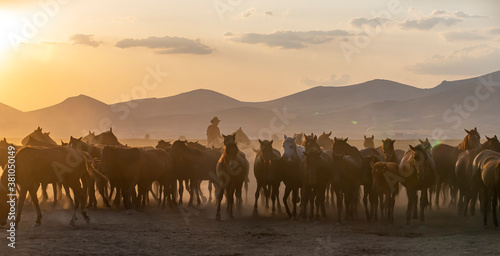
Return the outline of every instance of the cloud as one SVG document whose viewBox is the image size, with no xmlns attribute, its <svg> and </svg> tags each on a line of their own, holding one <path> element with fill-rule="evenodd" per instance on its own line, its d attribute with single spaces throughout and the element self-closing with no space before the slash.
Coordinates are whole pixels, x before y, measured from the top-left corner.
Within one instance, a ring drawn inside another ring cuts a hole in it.
<svg viewBox="0 0 500 256">
<path fill-rule="evenodd" d="M 500 28 L 493 28 L 489 30 L 489 33 L 496 35 L 500 35 Z"/>
<path fill-rule="evenodd" d="M 447 32 L 443 34 L 444 38 L 449 42 L 460 41 L 468 41 L 485 40 L 491 38 L 478 30 L 471 30 L 469 31 L 453 31 Z"/>
<path fill-rule="evenodd" d="M 305 84 L 305 85 L 313 87 L 314 86 L 327 86 L 340 85 L 344 85 L 348 83 L 350 81 L 351 77 L 346 74 L 342 74 L 340 77 L 336 77 L 338 76 L 332 74 L 328 80 L 316 80 L 308 78 L 303 78 L 301 79 L 301 83 Z"/>
<path fill-rule="evenodd" d="M 269 47 L 277 47 L 283 49 L 301 49 L 312 44 L 321 44 L 329 42 L 337 38 L 350 35 L 349 32 L 342 30 L 330 30 L 326 31 L 318 30 L 314 30 L 310 31 L 278 31 L 273 33 L 267 34 L 252 33 L 240 34 L 237 35 L 229 32 L 225 34 L 231 41 L 252 44 L 263 44 Z"/>
<path fill-rule="evenodd" d="M 254 15 L 256 13 L 257 9 L 252 7 L 253 8 L 250 8 L 244 11 L 237 15 L 237 17 L 245 19 L 245 18 L 249 18 L 249 17 Z"/>
<path fill-rule="evenodd" d="M 267 11 L 264 12 L 264 13 L 266 17 L 272 17 L 273 16 L 273 12 L 269 10 Z"/>
<path fill-rule="evenodd" d="M 191 39 L 179 37 L 172 37 L 168 36 L 160 37 L 156 37 L 152 36 L 144 39 L 137 39 L 129 38 L 118 41 L 115 46 L 119 48 L 144 47 L 151 49 L 155 49 L 157 54 L 194 54 L 199 55 L 210 54 L 214 51 L 211 48 L 201 43 L 201 39 Z"/>
<path fill-rule="evenodd" d="M 72 43 L 78 45 L 84 45 L 93 47 L 97 47 L 102 44 L 102 41 L 95 41 L 97 40 L 93 39 L 94 35 L 78 34 L 74 34 L 76 35 L 73 35 L 69 38 Z"/>
<path fill-rule="evenodd" d="M 446 55 L 437 54 L 420 62 L 405 67 L 412 72 L 420 74 L 443 75 L 474 75 L 482 73 L 485 73 L 485 70 L 498 70 L 498 59 L 500 59 L 500 49 L 483 44 L 464 48 L 452 52 Z"/>
<path fill-rule="evenodd" d="M 136 17 L 131 16 L 127 16 L 125 17 L 117 17 L 112 20 L 113 23 L 128 23 L 132 22 L 136 20 Z"/>
<path fill-rule="evenodd" d="M 365 18 L 361 17 L 363 18 L 355 18 L 351 19 L 349 23 L 353 26 L 359 28 L 361 28 L 365 26 L 370 26 L 373 28 L 384 25 L 385 23 L 389 22 L 389 20 L 381 17 L 377 17 L 369 19 Z"/>
<path fill-rule="evenodd" d="M 465 19 L 472 18 L 486 18 L 486 16 L 470 15 L 460 11 L 456 12 L 452 12 L 444 10 L 434 10 L 430 15 L 414 18 L 416 19 L 407 19 L 400 23 L 400 27 L 406 29 L 429 30 L 440 24 L 447 26 L 452 26 L 457 24 Z M 418 12 L 413 8 L 409 10 L 409 13 L 413 14 Z"/>
</svg>

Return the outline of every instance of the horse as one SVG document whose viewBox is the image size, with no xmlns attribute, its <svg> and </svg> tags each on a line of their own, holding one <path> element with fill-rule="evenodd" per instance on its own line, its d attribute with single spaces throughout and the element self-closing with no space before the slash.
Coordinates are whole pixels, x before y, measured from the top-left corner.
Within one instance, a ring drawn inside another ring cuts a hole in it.
<svg viewBox="0 0 500 256">
<path fill-rule="evenodd" d="M 87 143 L 91 143 L 93 139 L 95 136 L 95 132 L 88 131 L 90 132 L 85 136 L 82 138 L 82 142 L 83 141 Z"/>
<path fill-rule="evenodd" d="M 112 131 L 112 126 L 109 131 L 102 132 L 102 133 L 93 137 L 91 141 L 92 144 L 108 145 L 123 146 L 118 140 L 116 136 L 114 135 Z"/>
<path fill-rule="evenodd" d="M 222 134 L 223 138 L 223 142 L 224 146 L 226 146 L 232 144 L 237 144 L 238 142 L 236 138 L 237 138 L 237 134 L 235 131 L 233 134 L 227 135 Z M 239 188 L 236 192 L 236 197 L 238 202 L 241 203 L 242 203 L 242 188 Z M 249 181 L 248 176 L 248 172 L 244 183 L 245 193 L 247 196 L 248 194 L 248 185 Z M 245 153 L 239 150 L 238 151 L 237 153 L 243 158 L 246 159 L 246 157 Z M 248 170 L 248 167 L 245 169 Z"/>
<path fill-rule="evenodd" d="M 427 137 L 425 140 L 425 141 L 419 139 L 419 141 L 423 148 L 427 150 L 428 151 L 430 151 L 432 149 L 432 145 L 428 139 Z"/>
<path fill-rule="evenodd" d="M 217 164 L 216 169 L 216 173 L 218 180 L 216 188 L 217 193 L 217 206 L 216 219 L 219 220 L 221 219 L 220 211 L 222 198 L 225 192 L 227 204 L 227 209 L 230 218 L 233 218 L 234 195 L 238 198 L 238 189 L 241 197 L 241 188 L 248 175 L 248 161 L 240 153 L 236 143 L 230 143 L 224 146 L 224 151 Z M 226 139 L 226 136 L 222 136 Z M 231 136 L 235 135 L 228 135 Z"/>
<path fill-rule="evenodd" d="M 405 154 L 399 165 L 398 171 L 400 177 L 394 180 L 400 179 L 401 183 L 406 189 L 408 201 L 406 215 L 407 225 L 409 226 L 410 222 L 411 212 L 413 210 L 415 220 L 417 217 L 417 208 L 418 198 L 417 191 L 421 190 L 420 201 L 420 218 L 422 226 L 425 220 L 424 212 L 428 204 L 428 189 L 433 186 L 436 179 L 436 166 L 430 153 L 421 145 L 414 147 L 410 145 L 410 149 Z"/>
<path fill-rule="evenodd" d="M 306 217 L 308 203 L 310 207 L 309 218 L 312 220 L 314 216 L 314 221 L 319 221 L 319 215 L 321 210 L 322 217 L 326 218 L 325 203 L 325 192 L 327 184 L 332 180 L 332 160 L 331 156 L 322 150 L 317 142 L 317 136 L 312 137 L 314 138 L 306 137 L 304 157 L 301 162 L 300 169 L 302 174 L 301 205 L 301 211 L 300 215 L 304 220 Z M 314 204 L 316 204 L 316 214 L 314 215 Z"/>
<path fill-rule="evenodd" d="M 169 151 L 172 146 L 172 144 L 170 142 L 162 140 L 159 140 L 156 146 L 157 149 L 163 149 L 167 151 Z"/>
<path fill-rule="evenodd" d="M 478 168 L 482 183 L 483 195 L 483 203 L 484 205 L 482 210 L 483 216 L 483 225 L 486 229 L 487 223 L 488 210 L 491 205 L 493 220 L 496 229 L 498 229 L 497 209 L 500 192 L 500 153 L 490 150 L 485 150 L 477 155 L 473 163 L 474 167 Z"/>
<path fill-rule="evenodd" d="M 68 145 L 73 148 L 86 152 L 95 159 L 100 159 L 101 155 L 101 151 L 103 147 L 91 144 L 84 141 L 82 137 L 78 138 L 75 138 L 71 135 Z"/>
<path fill-rule="evenodd" d="M 295 143 L 298 145 L 302 145 L 302 143 L 304 139 L 304 134 L 302 133 L 293 133 L 295 134 L 291 137 L 295 138 Z"/>
<path fill-rule="evenodd" d="M 363 144 L 364 148 L 375 148 L 374 139 L 374 135 L 373 135 L 370 137 L 366 137 L 366 135 L 364 135 L 364 142 Z"/>
<path fill-rule="evenodd" d="M 496 152 L 500 152 L 500 143 L 498 140 L 497 136 L 490 138 L 486 136 L 487 141 L 478 148 L 462 152 L 458 157 L 455 167 L 455 172 L 457 179 L 458 188 L 460 193 L 458 203 L 458 213 L 461 215 L 467 216 L 468 205 L 470 201 L 471 205 L 470 212 L 473 217 L 475 214 L 475 206 L 478 192 L 481 192 L 482 184 L 479 173 L 480 173 L 479 169 L 473 169 L 473 161 L 479 153 L 485 150 L 492 150 Z"/>
<path fill-rule="evenodd" d="M 373 189 L 376 194 L 378 199 L 374 207 L 377 208 L 377 204 L 380 203 L 381 219 L 383 220 L 387 219 L 391 223 L 393 223 L 395 199 L 399 192 L 399 182 L 392 177 L 398 177 L 398 164 L 391 162 L 376 162 L 371 162 L 373 182 Z M 396 182 L 388 182 L 392 180 Z"/>
<path fill-rule="evenodd" d="M 241 146 L 247 147 L 250 146 L 251 142 L 247 135 L 244 133 L 241 127 L 239 127 L 236 131 L 231 134 L 236 135 L 236 143 Z"/>
<path fill-rule="evenodd" d="M 393 162 L 397 164 L 399 164 L 405 152 L 402 150 L 398 150 L 400 149 L 395 150 L 394 145 L 395 140 L 392 140 L 388 138 L 385 139 L 387 140 L 382 140 L 383 144 L 382 148 L 385 159 L 385 161 L 389 162 Z"/>
<path fill-rule="evenodd" d="M 357 148 L 348 144 L 348 138 L 337 138 L 335 137 L 332 151 L 334 176 L 333 181 L 335 190 L 337 196 L 338 224 L 341 220 L 342 204 L 345 199 L 346 214 L 345 216 L 346 220 L 353 218 L 356 214 L 359 197 L 360 184 L 362 180 L 363 172 L 363 160 Z M 370 220 L 370 218 L 367 204 L 364 204 L 368 220 Z M 368 186 L 366 189 L 365 194 L 370 194 Z"/>
<path fill-rule="evenodd" d="M 263 188 L 266 199 L 266 208 L 269 208 L 269 198 L 272 190 L 272 213 L 275 214 L 275 200 L 279 195 L 279 186 L 280 182 L 272 182 L 269 178 L 269 170 L 272 160 L 275 160 L 281 158 L 280 152 L 272 147 L 273 140 L 270 141 L 266 140 L 263 141 L 259 139 L 260 147 L 256 155 L 254 163 L 254 174 L 256 179 L 257 185 L 255 195 L 254 211 L 253 214 L 258 216 L 257 204 L 261 190 Z M 278 200 L 278 205 L 280 208 L 279 198 Z"/>
<path fill-rule="evenodd" d="M 85 208 L 86 202 L 85 192 L 82 188 L 80 181 L 84 175 L 95 176 L 96 169 L 88 168 L 85 156 L 76 150 L 69 147 L 41 148 L 24 147 L 16 153 L 16 183 L 19 187 L 19 197 L 16 221 L 16 227 L 21 219 L 22 210 L 28 191 L 37 212 L 37 218 L 34 226 L 40 226 L 42 215 L 37 196 L 37 191 L 40 183 L 53 183 L 58 182 L 69 187 L 73 190 L 75 200 L 74 211 L 73 215 L 69 223 L 70 227 L 75 227 L 76 214 L 78 207 L 87 224 L 90 220 Z M 2 186 L 0 193 L 5 193 L 8 186 L 7 182 L 10 176 L 8 171 L 4 171 L 0 179 Z M 107 184 L 99 184 L 99 186 L 107 186 Z"/>
<path fill-rule="evenodd" d="M 32 137 L 36 140 L 50 144 L 54 145 L 58 145 L 57 144 L 51 137 L 50 139 L 50 132 L 44 133 L 42 132 L 42 128 L 38 127 L 36 130 L 24 138 L 21 143 L 22 143 L 22 145 L 26 146 L 29 139 Z"/>
<path fill-rule="evenodd" d="M 296 144 L 296 137 L 288 137 L 284 134 L 284 138 L 282 145 L 284 152 L 281 158 L 272 160 L 269 169 L 269 179 L 273 183 L 278 183 L 282 181 L 285 185 L 285 189 L 282 201 L 285 207 L 287 214 L 292 220 L 296 218 L 296 213 L 297 204 L 299 201 L 299 190 L 302 186 L 302 179 L 300 169 L 300 164 L 304 156 L 304 151 L 303 147 Z M 288 203 L 288 198 L 291 192 L 292 196 L 293 211 L 291 213 Z"/>
<path fill-rule="evenodd" d="M 328 134 L 324 132 L 318 137 L 317 142 L 323 149 L 331 149 L 333 145 L 333 143 L 330 137 L 332 133 L 333 132 L 328 133 Z"/>
<path fill-rule="evenodd" d="M 480 136 L 476 128 L 473 129 L 469 130 L 464 129 L 467 134 L 460 144 L 455 147 L 445 144 L 440 144 L 433 147 L 431 153 L 436 165 L 437 174 L 435 204 L 438 209 L 439 207 L 439 197 L 441 190 L 442 183 L 445 182 L 450 185 L 452 199 L 449 204 L 453 206 L 457 191 L 457 179 L 455 171 L 455 167 L 459 154 L 467 150 L 471 150 L 480 147 Z"/>
</svg>

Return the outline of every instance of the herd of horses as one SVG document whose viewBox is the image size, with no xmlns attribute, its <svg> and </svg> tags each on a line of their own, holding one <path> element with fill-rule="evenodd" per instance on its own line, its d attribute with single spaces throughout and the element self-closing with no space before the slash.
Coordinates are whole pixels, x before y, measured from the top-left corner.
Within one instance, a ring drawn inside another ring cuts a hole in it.
<svg viewBox="0 0 500 256">
<path fill-rule="evenodd" d="M 315 221 L 326 217 L 326 206 L 330 201 L 336 208 L 338 222 L 356 218 L 358 205 L 362 199 L 367 221 L 381 220 L 385 223 L 393 223 L 395 200 L 404 186 L 407 198 L 406 224 L 419 217 L 423 226 L 427 207 L 440 207 L 440 199 L 449 197 L 450 205 L 456 207 L 460 215 L 474 214 L 478 198 L 485 225 L 491 210 L 494 224 L 498 228 L 497 211 L 500 192 L 500 143 L 497 137 L 486 137 L 486 142 L 482 143 L 478 130 L 465 130 L 466 134 L 459 146 L 440 144 L 434 146 L 426 139 L 404 151 L 394 147 L 395 140 L 385 138 L 381 147 L 375 149 L 374 136 L 364 136 L 364 149 L 359 149 L 349 144 L 348 138 L 330 138 L 331 132 L 318 135 L 300 133 L 289 137 L 285 135 L 282 144 L 283 154 L 273 146 L 274 140 L 259 140 L 260 149 L 253 149 L 255 156 L 253 172 L 256 183 L 255 200 L 253 214 L 258 215 L 259 197 L 263 196 L 266 208 L 272 203 L 272 214 L 281 209 L 280 196 L 280 186 L 284 186 L 283 204 L 289 219 L 307 219 Z M 97 207 L 97 193 L 106 207 L 123 205 L 128 214 L 149 205 L 151 194 L 162 208 L 181 205 L 185 189 L 189 194 L 188 205 L 199 204 L 204 200 L 216 200 L 216 220 L 221 220 L 221 205 L 225 195 L 228 217 L 233 218 L 233 207 L 241 208 L 243 201 L 243 190 L 247 191 L 250 172 L 248 159 L 240 147 L 249 148 L 251 142 L 241 129 L 230 135 L 224 135 L 219 147 L 181 140 L 171 142 L 160 140 L 156 147 L 131 147 L 121 144 L 111 130 L 96 135 L 89 132 L 88 136 L 77 138 L 71 137 L 69 142 L 59 145 L 39 128 L 22 140 L 23 146 L 16 146 L 4 140 L 0 141 L 0 165 L 7 170 L 8 149 L 15 147 L 16 176 L 15 181 L 18 193 L 16 224 L 21 220 L 22 209 L 27 196 L 36 208 L 37 217 L 35 225 L 40 225 L 42 217 L 37 192 L 41 189 L 43 202 L 48 200 L 47 187 L 52 184 L 55 206 L 63 191 L 74 206 L 74 213 L 69 224 L 74 227 L 78 209 L 88 223 L 87 207 Z M 0 179 L 0 224 L 5 225 L 10 208 L 7 202 L 9 176 L 5 170 Z M 203 180 L 208 182 L 208 199 L 203 194 L 201 187 Z"/>
</svg>

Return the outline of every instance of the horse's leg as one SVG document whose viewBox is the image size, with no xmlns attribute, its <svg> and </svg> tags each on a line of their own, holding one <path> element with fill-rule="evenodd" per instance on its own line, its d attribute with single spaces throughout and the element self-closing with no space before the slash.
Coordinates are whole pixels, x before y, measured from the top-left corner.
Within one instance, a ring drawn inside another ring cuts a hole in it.
<svg viewBox="0 0 500 256">
<path fill-rule="evenodd" d="M 438 175 L 437 174 L 436 180 L 436 184 L 435 199 L 435 203 L 436 209 L 440 210 L 439 199 L 439 198 L 442 186 L 442 182 L 443 182 L 440 176 Z"/>
<path fill-rule="evenodd" d="M 281 204 L 279 198 L 279 189 L 280 183 L 277 184 L 273 185 L 272 185 L 276 201 L 277 205 L 278 212 L 281 213 L 282 213 Z M 274 202 L 273 203 L 274 205 Z"/>
<path fill-rule="evenodd" d="M 66 196 L 70 202 L 71 205 L 73 205 L 73 203 L 74 203 L 72 198 L 71 195 L 70 191 L 68 186 L 64 185 L 63 187 L 64 187 L 66 194 Z"/>
<path fill-rule="evenodd" d="M 179 203 L 177 204 L 182 205 L 183 192 L 184 190 L 183 180 L 179 180 L 179 189 L 178 187 L 179 195 Z"/>
<path fill-rule="evenodd" d="M 229 216 L 231 219 L 234 218 L 233 214 L 234 198 L 235 188 L 231 186 L 231 188 L 227 190 L 227 196 L 226 196 L 228 201 L 227 204 L 229 215 Z"/>
<path fill-rule="evenodd" d="M 427 189 L 423 189 L 421 190 L 420 207 L 420 215 L 421 225 L 424 225 L 425 219 L 425 214 L 424 216 L 426 205 L 427 207 L 427 200 L 428 202 L 427 193 Z"/>
<path fill-rule="evenodd" d="M 483 224 L 484 228 L 487 228 L 487 224 L 488 208 L 490 206 L 491 198 L 489 191 L 486 189 L 484 189 L 484 199 L 483 216 Z"/>
<path fill-rule="evenodd" d="M 57 183 L 52 183 L 53 195 L 54 196 L 53 205 L 51 206 L 56 207 L 57 203 L 58 194 L 57 191 Z"/>
<path fill-rule="evenodd" d="M 263 186 L 262 186 L 264 190 L 265 205 L 266 209 L 269 209 L 269 203 L 271 195 L 271 186 L 267 184 Z"/>
<path fill-rule="evenodd" d="M 17 206 L 17 216 L 15 222 L 17 228 L 18 226 L 17 224 L 20 222 L 21 218 L 21 213 L 23 208 L 27 193 L 27 189 L 26 189 L 23 187 L 21 187 L 19 196 L 19 200 Z M 35 197 L 36 197 L 38 203 L 38 199 L 35 193 L 34 196 Z M 36 187 L 38 191 L 38 186 L 36 186 Z M 33 195 L 30 196 L 33 197 Z M 33 202 L 33 199 L 32 200 Z"/>
<path fill-rule="evenodd" d="M 290 212 L 290 211 L 287 200 L 289 195 L 291 191 L 290 187 L 289 186 L 285 186 L 285 191 L 283 197 L 283 203 L 285 207 L 285 209 L 289 217 L 289 218 L 293 218 Z"/>
<path fill-rule="evenodd" d="M 413 209 L 413 219 L 418 219 L 418 207 L 417 209 L 418 203 L 418 191 L 415 191 L 414 199 L 413 202 L 414 202 Z"/>
<path fill-rule="evenodd" d="M 295 218 L 296 216 L 296 209 L 298 201 L 298 192 L 299 194 L 298 188 L 296 188 L 292 190 L 292 199 L 293 207 L 292 218 Z"/>
<path fill-rule="evenodd" d="M 259 181 L 257 179 L 257 186 L 255 194 L 255 200 L 253 214 L 257 215 L 258 213 L 258 201 L 260 194 L 261 185 Z"/>
<path fill-rule="evenodd" d="M 498 200 L 498 196 L 497 191 L 495 191 L 492 198 L 492 207 L 493 221 L 496 229 L 497 228 L 498 230 L 499 224 L 498 226 L 497 212 Z"/>
<path fill-rule="evenodd" d="M 301 202 L 300 206 L 301 210 L 299 215 L 301 219 L 306 219 L 306 215 L 307 209 L 306 209 L 309 196 L 307 191 L 307 187 L 304 185 L 301 190 Z"/>
<path fill-rule="evenodd" d="M 368 193 L 367 188 L 365 185 L 363 188 L 363 201 L 366 217 L 369 222 L 371 219 L 370 213 L 368 209 Z"/>
<path fill-rule="evenodd" d="M 221 208 L 221 202 L 223 197 L 224 191 L 224 189 L 223 188 L 219 188 L 219 189 L 216 200 L 217 200 L 217 205 L 216 220 L 220 220 L 221 218 L 220 212 Z"/>
<path fill-rule="evenodd" d="M 338 219 L 338 223 L 341 223 L 341 216 L 343 201 L 343 192 L 339 190 L 336 191 L 337 199 L 337 207 Z"/>
<path fill-rule="evenodd" d="M 407 198 L 408 199 L 406 215 L 406 225 L 410 225 L 411 212 L 412 208 L 414 205 L 414 198 L 413 193 L 417 193 L 412 189 L 406 188 Z"/>
<path fill-rule="evenodd" d="M 212 189 L 213 185 L 211 180 L 209 180 L 208 185 L 209 197 L 208 202 L 211 202 L 212 200 Z"/>
<path fill-rule="evenodd" d="M 41 225 L 42 214 L 41 211 L 39 204 L 38 198 L 36 194 L 38 189 L 36 186 L 31 186 L 29 190 L 29 192 L 32 198 L 32 201 L 35 207 L 37 214 L 37 219 L 33 226 L 37 226 Z"/>
<path fill-rule="evenodd" d="M 470 212 L 471 216 L 475 216 L 475 209 L 478 196 L 478 194 L 477 190 L 473 189 L 471 191 Z"/>
</svg>

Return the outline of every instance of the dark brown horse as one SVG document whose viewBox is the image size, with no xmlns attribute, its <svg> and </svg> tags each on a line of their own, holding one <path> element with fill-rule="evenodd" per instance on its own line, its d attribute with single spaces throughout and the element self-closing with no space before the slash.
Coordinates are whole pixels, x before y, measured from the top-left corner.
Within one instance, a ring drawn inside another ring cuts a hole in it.
<svg viewBox="0 0 500 256">
<path fill-rule="evenodd" d="M 332 175 L 332 160 L 331 155 L 323 151 L 317 142 L 317 137 L 315 136 L 312 138 L 306 136 L 304 157 L 301 163 L 300 168 L 302 175 L 301 204 L 301 212 L 300 214 L 301 218 L 305 219 L 307 214 L 307 205 L 309 204 L 310 208 L 309 213 L 309 217 L 312 221 L 314 215 L 314 221 L 319 221 L 320 211 L 324 219 L 326 217 L 325 202 L 325 193 L 327 184 L 331 183 Z M 314 206 L 316 203 L 316 214 L 314 214 Z"/>
<path fill-rule="evenodd" d="M 395 198 L 399 192 L 399 184 L 398 180 L 393 177 L 398 177 L 398 164 L 391 162 L 373 162 L 372 165 L 373 185 L 373 189 L 376 194 L 378 199 L 375 205 L 380 204 L 381 218 L 383 220 L 387 220 L 391 223 L 393 222 L 394 212 Z"/>
<path fill-rule="evenodd" d="M 412 211 L 413 209 L 414 213 L 413 217 L 417 219 L 417 208 L 418 198 L 417 191 L 421 191 L 420 200 L 420 218 L 422 227 L 425 220 L 425 214 L 424 216 L 425 209 L 429 203 L 428 200 L 428 189 L 433 186 L 436 179 L 436 168 L 432 157 L 428 151 L 420 145 L 414 147 L 410 145 L 410 150 L 406 152 L 399 166 L 399 175 L 401 180 L 401 184 L 406 188 L 408 202 L 406 214 L 407 225 L 409 225 Z"/>
<path fill-rule="evenodd" d="M 156 146 L 157 149 L 163 149 L 167 151 L 169 151 L 172 146 L 172 145 L 169 141 L 159 140 Z"/>
<path fill-rule="evenodd" d="M 341 223 L 342 204 L 344 203 L 346 210 L 345 216 L 346 220 L 354 218 L 357 210 L 357 205 L 359 201 L 360 185 L 363 178 L 363 160 L 357 148 L 348 144 L 348 138 L 334 138 L 333 153 L 333 170 L 334 174 L 333 179 L 334 188 L 337 195 L 337 200 L 338 222 Z M 365 211 L 369 220 L 371 218 L 368 211 L 369 207 L 365 204 Z M 369 192 L 367 189 L 366 193 L 368 196 Z"/>
<path fill-rule="evenodd" d="M 328 133 L 324 132 L 318 137 L 317 142 L 321 148 L 322 147 L 324 149 L 331 149 L 333 146 L 332 138 L 331 140 L 330 137 L 332 133 L 333 132 Z"/>
<path fill-rule="evenodd" d="M 374 139 L 374 135 L 373 135 L 370 137 L 366 137 L 366 135 L 364 135 L 364 142 L 363 144 L 364 148 L 375 148 Z"/>
<path fill-rule="evenodd" d="M 280 152 L 272 147 L 273 140 L 269 141 L 267 140 L 261 141 L 259 138 L 260 148 L 256 155 L 254 163 L 254 174 L 256 179 L 257 185 L 255 195 L 254 211 L 253 214 L 258 216 L 257 204 L 261 190 L 261 188 L 264 192 L 264 195 L 266 199 L 266 208 L 269 208 L 269 199 L 271 195 L 271 192 L 273 192 L 272 197 L 273 204 L 272 205 L 272 213 L 275 214 L 275 204 L 274 204 L 276 197 L 279 197 L 279 182 L 273 182 L 269 179 L 269 175 L 271 162 L 273 160 L 279 159 L 281 156 Z M 278 206 L 280 204 L 278 198 Z M 278 194 L 273 193 L 278 191 Z"/>
<path fill-rule="evenodd" d="M 222 134 L 223 138 L 223 144 L 226 146 L 232 144 L 238 144 L 237 135 L 237 134 L 235 131 L 233 134 L 227 135 Z M 243 200 L 242 197 L 242 189 L 238 189 L 236 192 L 236 196 L 238 203 L 240 203 L 241 204 Z M 248 176 L 248 172 L 244 183 L 245 193 L 247 196 L 248 194 L 248 185 L 249 181 Z M 246 159 L 246 155 L 242 151 L 238 150 L 238 154 L 243 158 Z"/>
<path fill-rule="evenodd" d="M 70 221 L 69 225 L 74 227 L 76 218 L 76 212 L 78 207 L 87 224 L 90 220 L 86 213 L 85 206 L 85 192 L 82 188 L 80 181 L 85 174 L 94 176 L 95 169 L 88 168 L 85 156 L 76 150 L 69 147 L 62 147 L 38 149 L 38 148 L 25 147 L 16 154 L 16 182 L 20 190 L 16 221 L 17 224 L 21 219 L 22 210 L 27 193 L 29 192 L 37 213 L 37 219 L 34 225 L 40 225 L 42 216 L 37 197 L 37 191 L 40 183 L 54 183 L 58 182 L 71 188 L 75 196 L 75 206 L 73 216 Z M 4 171 L 1 178 L 1 184 L 7 189 L 7 181 L 9 177 L 9 171 Z M 106 186 L 106 184 L 100 184 L 100 186 Z"/>
<path fill-rule="evenodd" d="M 96 159 L 100 159 L 101 155 L 101 151 L 103 147 L 104 146 L 98 146 L 91 144 L 85 142 L 82 137 L 78 138 L 75 138 L 71 136 L 70 138 L 69 145 L 70 147 L 86 152 L 92 156 L 92 158 Z"/>
<path fill-rule="evenodd" d="M 38 127 L 36 130 L 24 138 L 21 143 L 22 143 L 22 145 L 26 146 L 28 141 L 30 137 L 33 137 L 35 140 L 43 142 L 54 145 L 58 145 L 57 144 L 51 137 L 50 139 L 50 132 L 44 133 L 42 132 L 42 128 Z"/>
<path fill-rule="evenodd" d="M 439 198 L 443 182 L 447 183 L 450 187 L 451 191 L 451 198 L 450 205 L 455 204 L 456 195 L 458 190 L 457 183 L 457 179 L 455 171 L 455 167 L 459 154 L 467 150 L 471 150 L 480 147 L 480 136 L 476 128 L 469 130 L 465 130 L 467 134 L 461 143 L 455 147 L 445 144 L 439 144 L 432 148 L 431 153 L 436 165 L 437 174 L 435 204 L 438 209 L 439 207 Z"/>
<path fill-rule="evenodd" d="M 403 150 L 395 149 L 394 146 L 395 140 L 392 140 L 388 138 L 385 139 L 387 140 L 382 140 L 383 144 L 382 148 L 385 159 L 385 161 L 389 162 L 393 162 L 397 164 L 399 164 L 402 158 L 405 153 Z"/>
<path fill-rule="evenodd" d="M 92 144 L 108 145 L 123 146 L 118 140 L 116 136 L 113 134 L 112 129 L 111 127 L 109 131 L 102 132 L 101 134 L 100 134 L 93 137 L 91 141 Z"/>
<path fill-rule="evenodd" d="M 241 190 L 244 182 L 248 175 L 248 161 L 240 154 L 236 143 L 230 143 L 224 146 L 224 152 L 219 160 L 217 164 L 216 171 L 218 182 L 216 182 L 217 208 L 216 219 L 219 220 L 221 219 L 220 211 L 222 198 L 225 193 L 226 196 L 227 206 L 227 210 L 230 218 L 233 218 L 233 214 L 234 196 L 238 197 L 237 192 Z"/>
<path fill-rule="evenodd" d="M 479 147 L 475 149 L 465 151 L 459 154 L 455 167 L 458 188 L 460 193 L 458 201 L 458 210 L 460 215 L 467 216 L 467 212 L 469 204 L 471 202 L 470 213 L 473 217 L 475 214 L 475 206 L 477 198 L 479 192 L 482 192 L 482 183 L 480 175 L 480 170 L 476 168 L 473 168 L 473 164 L 474 160 L 479 153 L 485 150 L 492 150 L 496 152 L 500 152 L 500 143 L 498 140 L 497 136 L 490 138 L 486 136 L 487 141 Z"/>
<path fill-rule="evenodd" d="M 485 150 L 478 154 L 478 155 L 474 161 L 475 166 L 479 167 L 481 180 L 482 180 L 483 197 L 483 224 L 486 229 L 487 225 L 487 220 L 488 212 L 489 208 L 491 208 L 493 219 L 494 224 L 497 229 L 499 228 L 497 214 L 498 201 L 500 194 L 500 153 L 493 151 L 489 150 Z"/>
</svg>

